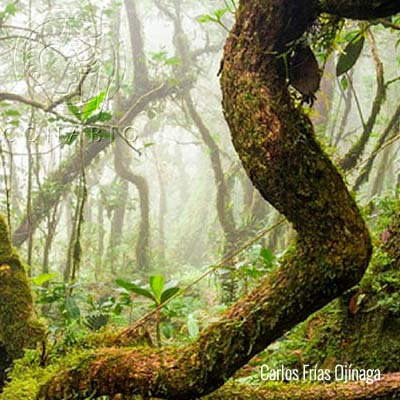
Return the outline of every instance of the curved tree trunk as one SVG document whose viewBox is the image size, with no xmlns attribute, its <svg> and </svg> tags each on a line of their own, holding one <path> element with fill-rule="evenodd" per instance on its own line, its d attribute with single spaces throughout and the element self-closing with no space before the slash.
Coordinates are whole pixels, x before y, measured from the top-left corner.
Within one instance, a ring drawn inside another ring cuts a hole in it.
<svg viewBox="0 0 400 400">
<path fill-rule="evenodd" d="M 195 342 L 181 348 L 149 349 L 102 349 L 82 357 L 79 367 L 60 372 L 42 387 L 39 398 L 48 400 L 67 399 L 82 399 L 88 395 L 142 394 L 146 397 L 156 397 L 187 400 L 212 392 L 224 383 L 234 372 L 286 331 L 359 281 L 370 259 L 371 249 L 369 234 L 362 218 L 340 175 L 316 142 L 310 121 L 300 110 L 295 108 L 286 87 L 284 64 L 281 55 L 289 42 L 299 38 L 312 23 L 320 11 L 335 11 L 339 14 L 356 18 L 386 16 L 395 9 L 392 1 L 372 3 L 363 1 L 326 0 L 321 10 L 311 8 L 309 0 L 246 0 L 241 2 L 237 15 L 237 21 L 226 44 L 221 82 L 224 96 L 223 104 L 235 147 L 250 178 L 265 198 L 291 221 L 298 233 L 297 247 L 282 260 L 281 266 L 265 278 L 259 288 L 230 308 L 221 320 L 207 328 Z"/>
</svg>

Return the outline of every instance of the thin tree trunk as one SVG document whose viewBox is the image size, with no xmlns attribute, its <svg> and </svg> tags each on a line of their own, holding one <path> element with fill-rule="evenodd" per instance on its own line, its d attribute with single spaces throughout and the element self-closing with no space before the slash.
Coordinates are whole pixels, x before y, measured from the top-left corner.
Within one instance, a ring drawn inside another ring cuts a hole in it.
<svg viewBox="0 0 400 400">
<path fill-rule="evenodd" d="M 159 187 L 159 196 L 158 219 L 158 247 L 160 262 L 162 266 L 165 264 L 165 218 L 167 211 L 167 198 L 166 194 L 163 170 L 160 166 L 160 161 L 156 152 L 155 154 L 155 161 L 158 181 Z"/>
<path fill-rule="evenodd" d="M 131 171 L 129 165 L 130 162 L 126 147 L 120 138 L 116 138 L 114 163 L 117 174 L 123 179 L 129 182 L 135 186 L 138 192 L 140 207 L 140 221 L 139 234 L 136 246 L 136 260 L 139 270 L 146 270 L 149 266 L 149 251 L 150 229 L 150 223 L 149 214 L 150 210 L 149 205 L 149 190 L 147 182 L 145 178 Z"/>
<path fill-rule="evenodd" d="M 383 152 L 378 169 L 377 170 L 376 176 L 371 189 L 370 196 L 371 198 L 378 195 L 379 196 L 383 190 L 385 178 L 388 174 L 388 163 L 391 151 L 391 149 L 390 148 L 386 148 Z"/>
<path fill-rule="evenodd" d="M 364 126 L 363 131 L 360 137 L 340 162 L 340 165 L 344 171 L 347 171 L 354 167 L 362 155 L 369 140 L 379 114 L 386 97 L 386 88 L 384 78 L 383 66 L 376 47 L 375 39 L 372 33 L 368 29 L 368 36 L 372 51 L 373 60 L 375 64 L 377 88 L 376 94 L 374 99 L 370 116 Z"/>
<path fill-rule="evenodd" d="M 97 241 L 98 243 L 97 248 L 97 252 L 95 264 L 95 278 L 96 282 L 100 282 L 100 278 L 103 268 L 104 243 L 105 234 L 104 219 L 104 206 L 102 201 L 98 201 L 97 220 L 97 233 L 98 237 Z"/>
<path fill-rule="evenodd" d="M 358 191 L 363 184 L 368 181 L 375 159 L 379 151 L 385 143 L 393 137 L 393 131 L 397 128 L 400 121 L 400 104 L 395 111 L 392 117 L 387 126 L 379 138 L 370 157 L 363 167 L 360 173 L 355 182 L 353 190 Z"/>
<path fill-rule="evenodd" d="M 343 91 L 342 90 L 342 94 L 345 100 L 344 103 L 344 110 L 340 123 L 338 131 L 336 138 L 332 138 L 334 146 L 337 146 L 343 138 L 345 129 L 347 125 L 348 121 L 352 108 L 352 102 L 353 92 L 349 89 L 348 88 L 347 93 L 347 94 Z M 347 79 L 352 82 L 354 70 L 352 70 L 347 74 Z M 332 130 L 334 133 L 334 126 Z"/>
<path fill-rule="evenodd" d="M 33 166 L 33 160 L 32 153 L 30 136 L 31 130 L 27 128 L 25 135 L 26 143 L 26 147 L 28 155 L 28 174 L 27 195 L 26 212 L 28 223 L 28 242 L 27 259 L 28 265 L 32 265 L 33 236 L 32 217 L 31 219 L 32 211 L 32 204 Z M 34 118 L 34 112 L 32 112 L 29 125 L 31 128 Z M 27 272 L 30 277 L 32 273 L 31 269 Z"/>
<path fill-rule="evenodd" d="M 58 212 L 58 204 L 51 211 L 47 219 L 47 233 L 45 238 L 45 242 L 44 247 L 43 254 L 42 273 L 49 273 L 49 257 L 51 248 L 56 231 L 57 225 L 59 219 Z"/>
<path fill-rule="evenodd" d="M 124 180 L 120 180 L 122 181 L 118 183 L 120 188 L 118 192 L 119 193 L 117 202 L 118 204 L 115 208 L 113 212 L 111 224 L 110 236 L 108 248 L 108 261 L 110 265 L 111 273 L 116 275 L 117 271 L 116 269 L 121 259 L 119 255 L 120 251 L 119 247 L 121 243 L 122 236 L 126 213 L 127 206 L 129 197 L 128 182 Z"/>
</svg>

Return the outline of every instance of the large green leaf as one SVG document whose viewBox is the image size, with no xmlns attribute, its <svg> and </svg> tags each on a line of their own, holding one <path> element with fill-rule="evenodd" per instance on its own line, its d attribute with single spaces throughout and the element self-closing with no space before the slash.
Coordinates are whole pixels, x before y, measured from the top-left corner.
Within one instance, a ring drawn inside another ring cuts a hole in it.
<svg viewBox="0 0 400 400">
<path fill-rule="evenodd" d="M 162 296 L 161 294 L 160 304 L 162 304 L 168 300 L 172 297 L 177 293 L 179 292 L 180 288 L 178 287 L 172 287 L 168 289 L 163 291 Z"/>
<path fill-rule="evenodd" d="M 166 291 L 166 290 L 171 288 L 178 287 L 179 282 L 176 280 L 171 280 L 167 282 L 164 286 L 163 290 Z"/>
<path fill-rule="evenodd" d="M 83 108 L 82 113 L 82 120 L 85 121 L 98 109 L 103 102 L 105 98 L 106 94 L 104 91 L 102 92 L 96 96 L 90 99 Z"/>
<path fill-rule="evenodd" d="M 133 283 L 126 281 L 122 279 L 117 279 L 116 282 L 117 285 L 129 291 L 142 296 L 149 298 L 154 301 L 156 301 L 156 300 L 152 293 L 148 290 L 144 288 L 142 288 Z"/>
<path fill-rule="evenodd" d="M 57 277 L 57 274 L 53 273 L 42 273 L 32 278 L 32 282 L 34 285 L 41 286 L 45 283 L 46 283 L 53 279 Z"/>
<path fill-rule="evenodd" d="M 354 37 L 348 44 L 344 50 L 344 53 L 340 55 L 337 66 L 336 70 L 336 74 L 338 77 L 350 70 L 354 66 L 358 59 L 364 46 L 365 40 L 364 36 L 360 33 Z"/>
<path fill-rule="evenodd" d="M 164 288 L 165 282 L 164 276 L 160 275 L 153 275 L 155 276 L 150 276 L 150 286 L 153 293 L 156 299 L 158 304 L 162 303 L 161 302 L 161 296 Z"/>
</svg>

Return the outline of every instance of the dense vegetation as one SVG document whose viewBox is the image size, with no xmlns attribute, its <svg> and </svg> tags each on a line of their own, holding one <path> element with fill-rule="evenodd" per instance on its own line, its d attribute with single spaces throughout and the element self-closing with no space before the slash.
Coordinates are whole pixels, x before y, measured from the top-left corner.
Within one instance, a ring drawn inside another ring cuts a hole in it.
<svg viewBox="0 0 400 400">
<path fill-rule="evenodd" d="M 400 130 L 399 83 L 400 6 L 395 1 L 369 1 L 219 0 L 118 0 L 77 2 L 9 0 L 0 5 L 1 90 L 0 95 L 0 186 L 0 399 L 195 399 L 329 399 L 400 398 L 400 289 L 399 148 Z M 338 364 L 381 371 L 382 379 L 368 386 L 360 382 L 263 382 L 263 368 L 301 370 L 306 364 L 333 371 Z"/>
</svg>

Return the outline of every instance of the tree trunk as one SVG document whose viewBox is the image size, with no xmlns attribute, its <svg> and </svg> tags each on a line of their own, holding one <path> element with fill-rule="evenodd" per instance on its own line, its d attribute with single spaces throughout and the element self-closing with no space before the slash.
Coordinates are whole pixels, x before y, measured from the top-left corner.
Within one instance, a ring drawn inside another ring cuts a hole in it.
<svg viewBox="0 0 400 400">
<path fill-rule="evenodd" d="M 149 190 L 147 182 L 145 178 L 132 172 L 129 166 L 129 154 L 126 153 L 125 145 L 120 138 L 116 138 L 115 156 L 114 163 L 117 174 L 123 179 L 134 185 L 138 191 L 140 207 L 140 221 L 139 234 L 136 246 L 136 261 L 140 270 L 146 270 L 149 266 L 149 251 L 150 229 L 150 221 L 149 214 L 150 210 L 149 197 Z"/>
<path fill-rule="evenodd" d="M 0 357 L 0 391 L 4 383 L 6 377 L 5 370 L 10 367 L 13 360 L 22 356 L 26 348 L 35 346 L 35 344 L 44 338 L 44 329 L 40 322 L 37 320 L 33 310 L 31 293 L 24 266 L 15 250 L 12 246 L 8 229 L 7 224 L 4 217 L 0 215 Z"/>
<path fill-rule="evenodd" d="M 357 178 L 353 188 L 356 192 L 364 183 L 368 181 L 375 159 L 379 151 L 389 140 L 393 139 L 394 135 L 395 135 L 394 130 L 397 134 L 400 121 L 400 104 L 395 111 L 388 124 L 384 131 L 382 133 L 377 142 L 371 155 L 366 162 Z"/>
<path fill-rule="evenodd" d="M 129 192 L 128 187 L 128 181 L 122 180 L 117 184 L 119 185 L 118 194 L 117 206 L 114 208 L 112 217 L 110 235 L 108 249 L 107 254 L 108 262 L 110 265 L 111 273 L 114 275 L 118 273 L 116 269 L 121 259 L 120 256 L 120 251 L 119 247 L 121 243 L 126 212 Z"/>
<path fill-rule="evenodd" d="M 360 137 L 340 162 L 340 165 L 345 172 L 351 169 L 355 166 L 362 155 L 367 145 L 380 112 L 386 97 L 386 88 L 384 80 L 384 75 L 383 66 L 376 47 L 375 39 L 371 32 L 368 29 L 368 36 L 372 50 L 372 55 L 374 62 L 376 71 L 377 89 L 368 121 L 364 124 L 362 133 Z"/>
<path fill-rule="evenodd" d="M 158 245 L 157 245 L 159 256 L 159 261 L 161 266 L 165 265 L 166 258 L 165 249 L 165 219 L 167 212 L 167 200 L 165 180 L 163 168 L 160 164 L 159 155 L 157 151 L 154 151 L 155 161 L 155 166 L 157 174 L 159 190 L 158 213 Z"/>
<path fill-rule="evenodd" d="M 58 211 L 59 209 L 59 204 L 57 204 L 49 213 L 47 217 L 47 233 L 45 239 L 43 254 L 42 273 L 49 273 L 49 260 L 50 252 L 59 219 Z"/>
</svg>

